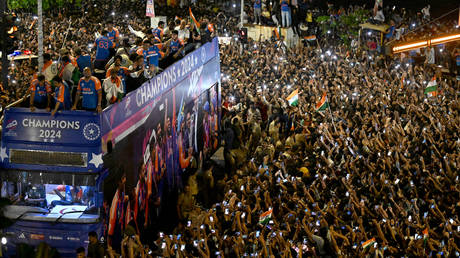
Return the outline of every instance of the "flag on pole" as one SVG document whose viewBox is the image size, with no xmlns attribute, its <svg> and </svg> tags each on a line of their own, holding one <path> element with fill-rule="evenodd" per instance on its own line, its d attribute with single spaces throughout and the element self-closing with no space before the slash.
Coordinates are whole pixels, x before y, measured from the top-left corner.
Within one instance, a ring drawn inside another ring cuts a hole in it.
<svg viewBox="0 0 460 258">
<path fill-rule="evenodd" d="M 437 96 L 437 86 L 436 77 L 433 77 L 433 78 L 428 84 L 424 91 L 424 94 L 428 94 L 430 96 Z"/>
<path fill-rule="evenodd" d="M 371 246 L 372 244 L 376 243 L 375 238 L 371 238 L 373 239 L 368 240 L 363 243 L 362 244 L 363 249 L 367 249 L 366 248 Z"/>
<path fill-rule="evenodd" d="M 320 101 L 316 104 L 316 111 L 322 111 L 326 110 L 329 106 L 329 102 L 328 104 L 326 97 L 326 92 L 324 92 L 322 96 Z"/>
<path fill-rule="evenodd" d="M 299 90 L 297 89 L 293 91 L 287 98 L 288 101 L 290 106 L 296 106 L 298 105 L 299 95 Z"/>
<path fill-rule="evenodd" d="M 260 224 L 264 224 L 268 223 L 272 216 L 272 211 L 271 209 L 261 214 L 259 218 L 259 222 Z"/>
<path fill-rule="evenodd" d="M 198 32 L 199 34 L 200 32 L 200 25 L 199 23 L 195 18 L 192 12 L 191 7 L 189 7 L 189 14 L 191 19 L 191 23 L 194 24 Z"/>
</svg>

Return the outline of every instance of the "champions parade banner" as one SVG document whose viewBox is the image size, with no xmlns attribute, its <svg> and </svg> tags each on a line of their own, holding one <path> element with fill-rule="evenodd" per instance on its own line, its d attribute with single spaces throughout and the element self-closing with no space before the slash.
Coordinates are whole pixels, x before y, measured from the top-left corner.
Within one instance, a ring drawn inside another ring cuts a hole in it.
<svg viewBox="0 0 460 258">
<path fill-rule="evenodd" d="M 114 104 L 103 111 L 103 117 L 102 135 L 104 143 L 108 141 L 110 133 L 110 139 L 114 145 L 143 124 L 161 96 L 177 85 L 183 83 L 190 85 L 188 89 L 189 93 L 206 90 L 200 87 L 210 87 L 217 82 L 220 82 L 220 72 L 218 39 L 214 38 L 212 42 L 207 43 L 200 48 L 189 54 L 174 64 L 169 67 L 163 72 L 142 85 L 136 90 L 125 96 L 122 102 Z"/>
</svg>

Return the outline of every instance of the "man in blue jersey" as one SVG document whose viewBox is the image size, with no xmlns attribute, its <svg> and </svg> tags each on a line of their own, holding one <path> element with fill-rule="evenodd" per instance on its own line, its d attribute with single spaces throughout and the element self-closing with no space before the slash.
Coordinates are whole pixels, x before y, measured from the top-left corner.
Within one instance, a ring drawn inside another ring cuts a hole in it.
<svg viewBox="0 0 460 258">
<path fill-rule="evenodd" d="M 107 24 L 107 29 L 108 31 L 107 36 L 112 42 L 114 46 L 114 47 L 118 46 L 119 42 L 119 33 L 118 29 L 113 26 L 113 22 L 111 21 L 110 20 Z"/>
<path fill-rule="evenodd" d="M 51 113 L 51 116 L 54 116 L 58 110 L 66 110 L 70 109 L 71 103 L 70 92 L 70 88 L 66 82 L 62 80 L 59 76 L 55 76 L 52 81 L 54 82 L 55 88 L 54 101 L 55 99 L 55 107 Z"/>
<path fill-rule="evenodd" d="M 162 42 L 163 38 L 164 28 L 164 23 L 163 21 L 159 21 L 158 26 L 158 27 L 152 30 L 152 34 L 155 35 L 153 36 L 161 40 Z"/>
<path fill-rule="evenodd" d="M 151 68 L 158 67 L 159 65 L 159 60 L 163 58 L 165 54 L 161 51 L 162 45 L 163 44 L 156 44 L 152 45 L 150 41 L 146 38 L 143 42 L 143 49 L 142 53 L 144 57 L 144 62 L 145 66 L 149 66 Z"/>
<path fill-rule="evenodd" d="M 90 67 L 91 69 L 91 56 L 88 54 L 83 52 L 81 48 L 76 48 L 75 50 L 77 66 L 81 73 L 83 73 L 83 69 L 87 67 Z"/>
<path fill-rule="evenodd" d="M 262 8 L 261 0 L 255 0 L 254 3 L 253 8 L 254 6 L 254 24 L 258 24 L 261 25 L 261 6 Z"/>
<path fill-rule="evenodd" d="M 290 19 L 291 19 L 290 15 L 290 11 L 289 4 L 287 0 L 281 0 L 281 4 L 280 2 L 281 7 L 282 25 L 282 27 L 290 27 Z"/>
<path fill-rule="evenodd" d="M 78 103 L 80 99 L 80 94 L 83 94 L 82 103 L 82 110 L 102 112 L 101 104 L 102 98 L 101 85 L 100 80 L 91 75 L 91 70 L 87 67 L 83 70 L 84 77 L 80 79 L 77 90 L 77 92 L 72 110 L 76 110 Z"/>
<path fill-rule="evenodd" d="M 167 46 L 168 47 L 167 51 L 167 55 L 170 55 L 174 60 L 175 61 L 180 57 L 181 53 L 183 50 L 185 45 L 183 41 L 182 40 L 178 38 L 178 32 L 179 31 L 175 30 L 173 31 L 172 32 L 172 36 Z"/>
<path fill-rule="evenodd" d="M 104 70 L 106 64 L 110 58 L 110 51 L 114 46 L 113 42 L 107 37 L 108 33 L 106 30 L 103 30 L 101 36 L 96 39 L 95 43 L 96 49 L 97 47 L 96 54 L 96 59 L 94 63 L 94 67 L 97 69 Z"/>
<path fill-rule="evenodd" d="M 29 89 L 30 91 L 30 108 L 32 112 L 34 112 L 36 107 L 40 109 L 44 109 L 46 108 L 49 112 L 50 108 L 51 92 L 51 87 L 47 81 L 46 83 L 45 76 L 41 74 L 40 74 L 37 79 L 34 79 L 31 83 L 31 85 Z"/>
</svg>

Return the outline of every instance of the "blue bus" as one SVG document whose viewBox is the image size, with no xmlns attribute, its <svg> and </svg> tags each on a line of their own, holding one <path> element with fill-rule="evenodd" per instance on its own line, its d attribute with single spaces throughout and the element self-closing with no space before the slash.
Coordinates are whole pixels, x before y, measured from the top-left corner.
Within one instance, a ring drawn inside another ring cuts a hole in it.
<svg viewBox="0 0 460 258">
<path fill-rule="evenodd" d="M 4 209 L 4 215 L 14 221 L 13 225 L 3 230 L 2 234 L 8 242 L 2 246 L 3 254 L 8 257 L 15 256 L 21 243 L 37 247 L 43 241 L 57 250 L 62 257 L 73 257 L 78 247 L 88 247 L 88 232 L 94 231 L 115 250 L 119 253 L 124 230 L 130 224 L 142 238 L 157 224 L 158 217 L 172 192 L 182 187 L 181 176 L 198 157 L 208 157 L 219 147 L 220 109 L 220 65 L 218 41 L 214 39 L 186 56 L 124 97 L 123 101 L 106 108 L 101 114 L 82 111 L 60 111 L 53 117 L 45 110 L 32 112 L 28 108 L 12 107 L 4 110 L 0 151 L 0 172 L 1 196 L 10 199 L 11 204 Z"/>
</svg>

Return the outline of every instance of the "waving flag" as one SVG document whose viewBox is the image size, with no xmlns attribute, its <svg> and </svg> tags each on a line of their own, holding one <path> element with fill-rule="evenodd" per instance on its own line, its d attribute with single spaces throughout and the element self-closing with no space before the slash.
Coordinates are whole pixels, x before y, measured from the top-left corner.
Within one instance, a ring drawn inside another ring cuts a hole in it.
<svg viewBox="0 0 460 258">
<path fill-rule="evenodd" d="M 195 18 L 192 12 L 191 7 L 189 7 L 189 16 L 190 14 L 191 21 L 195 26 L 198 32 L 199 34 L 200 32 L 200 25 L 199 23 Z"/>
<path fill-rule="evenodd" d="M 290 106 L 296 106 L 298 105 L 299 93 L 298 89 L 297 89 L 291 93 L 287 98 L 288 101 Z"/>
<path fill-rule="evenodd" d="M 327 101 L 326 94 L 326 92 L 324 92 L 322 96 L 320 101 L 316 104 L 316 111 L 322 111 L 326 110 L 329 106 L 329 105 Z"/>
<path fill-rule="evenodd" d="M 363 249 L 367 249 L 366 248 L 371 246 L 372 244 L 376 243 L 375 238 L 371 238 L 373 239 L 368 240 L 363 243 L 362 244 Z"/>
<path fill-rule="evenodd" d="M 433 78 L 428 84 L 424 91 L 424 93 L 429 95 L 430 96 L 437 96 L 438 92 L 437 91 L 437 86 L 436 77 L 433 77 Z"/>
<path fill-rule="evenodd" d="M 272 216 L 272 210 L 269 210 L 261 214 L 259 218 L 259 222 L 260 224 L 264 224 L 268 223 Z"/>
</svg>

